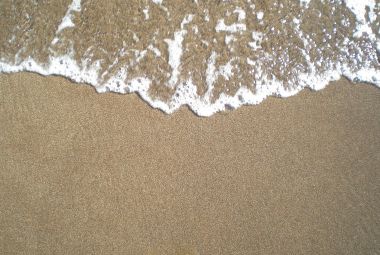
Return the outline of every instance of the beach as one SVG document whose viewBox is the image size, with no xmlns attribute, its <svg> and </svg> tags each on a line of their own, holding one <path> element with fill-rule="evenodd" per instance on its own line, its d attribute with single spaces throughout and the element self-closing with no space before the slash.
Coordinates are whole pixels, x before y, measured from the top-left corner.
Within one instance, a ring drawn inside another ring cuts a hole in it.
<svg viewBox="0 0 380 255">
<path fill-rule="evenodd" d="M 127 1 L 111 0 L 106 2 L 99 0 L 50 0 L 42 2 L 4 2 L 0 9 L 0 31 L 4 34 L 0 39 L 0 74 L 27 71 L 47 76 L 51 75 L 65 77 L 77 83 L 91 84 L 99 93 L 112 92 L 123 94 L 136 93 L 151 106 L 169 114 L 175 112 L 182 106 L 187 106 L 199 116 L 207 117 L 219 112 L 260 103 L 268 96 L 289 97 L 297 94 L 304 89 L 322 90 L 331 82 L 344 78 L 354 82 L 363 82 L 380 87 L 380 65 L 379 61 L 380 41 L 380 19 L 378 15 L 380 4 L 373 0 L 296 1 L 292 0 L 275 1 L 271 0 L 201 1 L 156 0 L 152 1 L 132 0 Z"/>
<path fill-rule="evenodd" d="M 365 84 L 355 84 L 343 79 L 332 83 L 325 89 L 317 92 L 305 90 L 296 96 L 285 99 L 271 97 L 259 105 L 242 107 L 236 110 L 218 113 L 208 118 L 198 117 L 185 107 L 170 115 L 151 108 L 136 95 L 98 94 L 91 86 L 75 84 L 61 77 L 46 77 L 28 73 L 0 74 L 0 249 L 3 254 L 288 254 L 378 254 L 380 250 L 380 171 L 380 93 L 378 88 Z"/>
</svg>

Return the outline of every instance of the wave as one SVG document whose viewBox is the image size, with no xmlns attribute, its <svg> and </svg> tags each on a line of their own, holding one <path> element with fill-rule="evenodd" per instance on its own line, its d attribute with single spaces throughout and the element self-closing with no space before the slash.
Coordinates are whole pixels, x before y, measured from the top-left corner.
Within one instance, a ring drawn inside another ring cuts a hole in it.
<svg viewBox="0 0 380 255">
<path fill-rule="evenodd" d="M 345 77 L 355 82 L 367 82 L 380 87 L 380 16 L 380 4 L 373 0 L 361 1 L 352 0 L 338 1 L 232 1 L 180 3 L 174 0 L 146 1 L 131 0 L 127 3 L 114 0 L 106 2 L 98 1 L 73 0 L 75 1 L 51 1 L 46 4 L 24 3 L 18 5 L 12 2 L 0 11 L 5 36 L 0 41 L 0 72 L 7 73 L 25 71 L 35 72 L 44 75 L 60 75 L 79 83 L 86 83 L 95 87 L 98 92 L 137 93 L 154 108 L 158 108 L 167 113 L 171 113 L 186 104 L 199 116 L 210 116 L 217 112 L 260 103 L 268 96 L 289 97 L 306 88 L 321 90 L 330 82 Z"/>
</svg>

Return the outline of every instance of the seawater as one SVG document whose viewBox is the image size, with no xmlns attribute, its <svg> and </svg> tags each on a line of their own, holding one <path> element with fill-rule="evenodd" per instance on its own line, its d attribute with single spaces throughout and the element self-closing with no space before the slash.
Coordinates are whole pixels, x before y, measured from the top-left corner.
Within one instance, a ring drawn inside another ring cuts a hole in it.
<svg viewBox="0 0 380 255">
<path fill-rule="evenodd" d="M 0 72 L 7 73 L 25 71 L 35 72 L 44 75 L 58 75 L 66 77 L 75 82 L 91 84 L 99 92 L 137 93 L 153 107 L 171 113 L 186 104 L 198 115 L 209 116 L 217 112 L 259 103 L 269 96 L 289 97 L 306 88 L 321 90 L 330 82 L 345 77 L 354 82 L 365 82 L 380 86 L 380 2 L 376 0 L 295 0 L 291 1 L 227 0 L 204 1 L 198 0 L 91 0 L 47 0 L 43 1 L 1 1 L 0 6 Z"/>
</svg>

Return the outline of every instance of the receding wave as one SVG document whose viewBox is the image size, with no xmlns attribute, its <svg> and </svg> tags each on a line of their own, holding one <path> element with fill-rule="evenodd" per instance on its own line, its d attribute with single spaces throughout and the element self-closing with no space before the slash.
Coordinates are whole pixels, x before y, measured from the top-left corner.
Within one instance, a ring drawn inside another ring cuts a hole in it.
<svg viewBox="0 0 380 255">
<path fill-rule="evenodd" d="M 269 96 L 288 97 L 307 87 L 316 90 L 324 88 L 329 82 L 345 77 L 355 82 L 360 81 L 380 86 L 380 3 L 375 0 L 304 0 L 298 1 L 224 0 L 214 1 L 190 0 L 186 1 L 174 0 L 91 0 L 12 1 L 7 0 L 0 2 L 0 72 L 32 71 L 45 75 L 61 75 L 74 81 L 93 85 L 98 92 L 137 93 L 152 106 L 169 114 L 186 104 L 198 115 L 209 116 L 219 111 L 236 108 L 248 104 L 257 104 Z"/>
</svg>

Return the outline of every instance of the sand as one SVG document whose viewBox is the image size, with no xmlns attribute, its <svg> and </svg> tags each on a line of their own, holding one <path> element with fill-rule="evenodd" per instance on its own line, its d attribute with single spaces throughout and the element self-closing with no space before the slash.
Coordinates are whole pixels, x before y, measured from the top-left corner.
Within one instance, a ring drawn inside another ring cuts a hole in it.
<svg viewBox="0 0 380 255">
<path fill-rule="evenodd" d="M 320 92 L 305 91 L 294 97 L 286 99 L 271 98 L 257 106 L 250 106 L 204 118 L 198 117 L 185 108 L 171 115 L 152 109 L 135 95 L 97 94 L 92 87 L 75 85 L 63 78 L 24 74 L 0 75 L 0 249 L 3 254 L 380 254 L 380 170 L 380 90 L 365 84 L 354 85 L 342 79 Z"/>
</svg>

